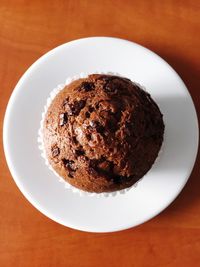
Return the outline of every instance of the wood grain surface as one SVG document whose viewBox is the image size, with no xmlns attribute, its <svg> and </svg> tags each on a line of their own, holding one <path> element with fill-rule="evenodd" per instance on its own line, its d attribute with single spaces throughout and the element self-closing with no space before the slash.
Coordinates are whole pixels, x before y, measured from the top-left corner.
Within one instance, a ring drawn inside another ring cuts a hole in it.
<svg viewBox="0 0 200 267">
<path fill-rule="evenodd" d="M 169 62 L 180 75 L 186 84 L 193 98 L 198 114 L 200 110 L 199 84 L 200 66 L 200 1 L 196 0 L 158 1 L 132 1 L 124 0 L 78 1 L 74 0 L 62 1 L 34 0 L 0 0 L 0 102 L 1 136 L 2 137 L 3 118 L 8 100 L 19 78 L 34 61 L 51 49 L 70 40 L 91 36 L 111 36 L 123 38 L 136 42 L 153 50 Z M 82 267 L 115 266 L 131 267 L 152 266 L 200 266 L 200 183 L 199 168 L 200 158 L 198 158 L 189 181 L 179 197 L 175 200 L 173 204 L 158 216 L 145 224 L 129 230 L 107 234 L 97 234 L 81 232 L 64 227 L 52 221 L 39 212 L 25 199 L 15 184 L 6 164 L 1 140 L 0 161 L 1 174 L 0 179 L 0 266 L 32 267 L 78 266 Z"/>
</svg>

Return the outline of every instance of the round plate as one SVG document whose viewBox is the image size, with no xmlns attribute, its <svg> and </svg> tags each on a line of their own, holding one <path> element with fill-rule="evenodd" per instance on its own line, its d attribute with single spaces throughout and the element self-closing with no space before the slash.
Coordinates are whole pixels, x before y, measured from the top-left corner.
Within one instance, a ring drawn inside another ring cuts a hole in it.
<svg viewBox="0 0 200 267">
<path fill-rule="evenodd" d="M 28 200 L 39 210 L 44 214 L 55 221 L 66 226 L 84 231 L 97 232 L 110 232 L 129 228 L 140 224 L 154 217 L 168 206 L 181 191 L 188 179 L 195 161 L 198 145 L 198 123 L 194 105 L 185 85 L 175 71 L 161 58 L 149 50 L 135 43 L 120 39 L 103 37 L 95 37 L 82 39 L 70 42 L 53 49 L 38 60 L 27 70 L 18 83 L 10 99 L 5 115 L 3 136 L 6 158 L 12 175 L 17 185 Z M 158 104 L 164 116 L 165 127 L 165 138 L 160 158 L 140 182 L 137 187 L 130 190 L 124 194 L 113 197 L 100 197 L 80 196 L 69 189 L 65 189 L 63 185 L 47 167 L 41 157 L 37 142 L 38 131 L 42 111 L 51 90 L 59 84 L 64 83 L 66 78 L 84 72 L 92 73 L 96 71 L 109 71 L 116 72 L 146 87 L 148 91 Z"/>
</svg>

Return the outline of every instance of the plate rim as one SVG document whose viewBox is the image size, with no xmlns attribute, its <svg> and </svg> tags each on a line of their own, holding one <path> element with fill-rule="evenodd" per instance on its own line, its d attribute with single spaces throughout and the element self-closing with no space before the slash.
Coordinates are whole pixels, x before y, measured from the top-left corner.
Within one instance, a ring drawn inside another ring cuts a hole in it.
<svg viewBox="0 0 200 267">
<path fill-rule="evenodd" d="M 89 37 L 77 39 L 60 45 L 52 49 L 37 59 L 23 74 L 15 86 L 12 92 L 7 105 L 4 117 L 3 124 L 3 145 L 4 153 L 8 167 L 12 177 L 16 184 L 19 189 L 25 197 L 33 206 L 47 217 L 52 220 L 66 227 L 86 232 L 103 233 L 114 232 L 132 228 L 144 223 L 150 220 L 161 213 L 164 210 L 176 199 L 186 184 L 188 180 L 195 165 L 196 160 L 198 152 L 199 144 L 199 129 L 198 118 L 195 106 L 192 98 L 189 91 L 181 78 L 178 74 L 164 59 L 154 52 L 143 46 L 134 42 L 127 40 L 119 38 L 113 37 L 99 36 L 94 37 Z M 21 85 L 26 78 L 27 75 L 43 61 L 45 61 L 50 55 L 66 46 L 73 46 L 74 43 L 79 43 L 87 41 L 92 39 L 93 40 L 105 39 L 109 39 L 126 43 L 137 46 L 142 49 L 158 58 L 174 72 L 179 80 L 183 84 L 182 89 L 187 93 L 187 97 L 191 99 L 194 110 L 194 113 L 196 122 L 196 126 L 197 143 L 196 150 L 193 155 L 193 160 L 190 169 L 188 167 L 187 173 L 187 177 L 182 185 L 179 189 L 177 194 L 170 201 L 167 205 L 165 205 L 158 210 L 158 209 L 150 216 L 146 219 L 136 224 L 131 223 L 126 225 L 127 226 L 122 225 L 121 227 L 113 227 L 113 230 L 103 231 L 97 231 L 86 229 L 88 227 L 83 227 L 71 225 L 70 223 L 67 225 L 61 220 L 51 216 L 47 210 L 43 209 L 37 201 L 37 200 L 32 198 L 29 194 L 23 187 L 23 183 L 20 183 L 18 176 L 15 171 L 15 167 L 13 165 L 11 157 L 8 152 L 8 142 L 7 137 L 9 117 L 11 116 L 11 109 L 17 94 L 20 90 Z"/>
</svg>

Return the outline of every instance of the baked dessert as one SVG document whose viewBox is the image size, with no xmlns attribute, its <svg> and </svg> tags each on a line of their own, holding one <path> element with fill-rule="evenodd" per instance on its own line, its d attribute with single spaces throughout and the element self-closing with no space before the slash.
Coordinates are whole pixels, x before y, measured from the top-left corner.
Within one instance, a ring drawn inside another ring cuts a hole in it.
<svg viewBox="0 0 200 267">
<path fill-rule="evenodd" d="M 158 154 L 163 141 L 164 126 L 163 117 L 158 107 L 149 94 L 127 78 L 117 76 L 100 74 L 92 74 L 86 78 L 82 78 L 72 82 L 57 94 L 50 105 L 45 115 L 43 127 L 43 140 L 45 152 L 48 161 L 54 170 L 64 179 L 72 185 L 84 191 L 100 193 L 101 192 L 110 192 L 123 189 L 131 186 L 146 174 L 152 166 Z"/>
</svg>

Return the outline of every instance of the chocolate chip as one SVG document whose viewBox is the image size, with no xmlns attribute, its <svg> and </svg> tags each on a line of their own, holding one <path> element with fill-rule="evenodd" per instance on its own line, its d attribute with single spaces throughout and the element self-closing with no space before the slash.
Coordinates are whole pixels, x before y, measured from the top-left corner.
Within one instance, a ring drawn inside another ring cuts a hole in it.
<svg viewBox="0 0 200 267">
<path fill-rule="evenodd" d="M 55 157 L 59 155 L 60 153 L 60 149 L 57 147 L 53 147 L 52 150 L 52 156 Z"/>
<path fill-rule="evenodd" d="M 117 175 L 113 177 L 113 182 L 116 184 L 121 184 L 125 178 L 125 176 L 124 176 Z"/>
<path fill-rule="evenodd" d="M 72 160 L 68 160 L 65 166 L 69 168 L 69 170 L 74 171 L 75 171 L 74 161 Z"/>
<path fill-rule="evenodd" d="M 91 113 L 95 110 L 93 106 L 92 108 L 91 104 L 88 108 L 88 110 L 85 114 L 86 118 L 90 118 L 90 113 Z"/>
<path fill-rule="evenodd" d="M 85 100 L 81 100 L 79 101 L 75 101 L 74 103 L 70 104 L 68 104 L 69 108 L 68 114 L 71 115 L 78 115 L 80 113 L 81 109 L 83 109 L 85 106 L 86 102 Z"/>
<path fill-rule="evenodd" d="M 87 111 L 85 114 L 86 118 L 90 118 L 90 113 Z"/>
<path fill-rule="evenodd" d="M 110 131 L 111 132 L 116 132 L 117 128 L 118 128 L 118 124 L 116 120 L 114 119 L 116 118 L 111 118 L 107 123 L 107 127 Z"/>
<path fill-rule="evenodd" d="M 89 162 L 89 168 L 97 173 L 99 173 L 103 175 L 108 178 L 109 178 L 113 177 L 113 173 L 114 163 L 108 160 L 107 161 L 105 157 L 101 157 L 100 159 L 91 159 Z"/>
<path fill-rule="evenodd" d="M 81 156 L 85 154 L 86 153 L 82 150 L 78 149 L 79 150 L 75 150 L 75 154 L 78 156 Z"/>
<path fill-rule="evenodd" d="M 60 117 L 59 125 L 61 126 L 65 125 L 68 121 L 68 118 L 67 113 L 62 113 L 61 115 L 60 113 L 59 119 Z"/>
<path fill-rule="evenodd" d="M 95 106 L 96 109 L 99 109 L 99 104 L 98 102 Z"/>
<path fill-rule="evenodd" d="M 97 130 L 97 132 L 103 135 L 104 134 L 105 128 L 101 125 L 100 125 L 96 128 Z"/>
<path fill-rule="evenodd" d="M 86 138 L 88 139 L 89 142 L 91 139 L 91 134 L 86 134 Z"/>
<path fill-rule="evenodd" d="M 93 108 L 95 107 L 90 106 L 89 105 L 88 109 L 91 114 L 95 109 Z"/>
<path fill-rule="evenodd" d="M 81 82 L 83 83 L 79 86 L 78 91 L 83 91 L 88 92 L 94 90 L 95 86 L 94 87 L 94 83 L 90 82 Z"/>
<path fill-rule="evenodd" d="M 92 128 L 93 129 L 95 129 L 98 133 L 103 134 L 105 130 L 105 128 L 97 121 L 92 121 L 91 120 L 90 125 Z"/>
<path fill-rule="evenodd" d="M 117 88 L 115 84 L 110 83 L 106 83 L 103 87 L 104 91 L 108 93 L 113 93 L 117 92 Z"/>
<path fill-rule="evenodd" d="M 78 142 L 75 136 L 73 136 L 72 139 L 75 144 L 79 143 Z"/>
<path fill-rule="evenodd" d="M 98 161 L 97 159 L 93 159 L 89 160 L 89 167 L 94 168 L 95 169 L 97 165 Z"/>
<path fill-rule="evenodd" d="M 132 176 L 126 176 L 118 175 L 114 175 L 113 178 L 113 182 L 116 184 L 121 184 L 122 183 L 131 181 L 134 177 Z"/>
<path fill-rule="evenodd" d="M 73 178 L 74 172 L 76 171 L 75 162 L 73 160 L 63 159 L 62 160 L 62 161 L 64 165 L 65 168 L 67 169 L 69 177 L 72 178 Z"/>
<path fill-rule="evenodd" d="M 118 77 L 113 77 L 112 80 L 107 81 L 104 85 L 103 88 L 106 93 L 110 93 L 114 94 L 119 93 L 125 95 L 123 94 L 127 95 L 130 95 L 128 91 L 127 92 L 125 82 L 124 80 L 122 81 L 117 78 Z"/>
<path fill-rule="evenodd" d="M 68 175 L 70 178 L 74 178 L 74 176 L 71 171 L 70 173 L 69 171 Z"/>
<path fill-rule="evenodd" d="M 116 93 L 118 90 L 119 84 L 116 78 L 118 77 L 115 76 L 109 76 L 111 77 L 107 77 L 103 79 L 105 82 L 105 83 L 103 87 L 104 91 L 107 93 Z"/>
</svg>

